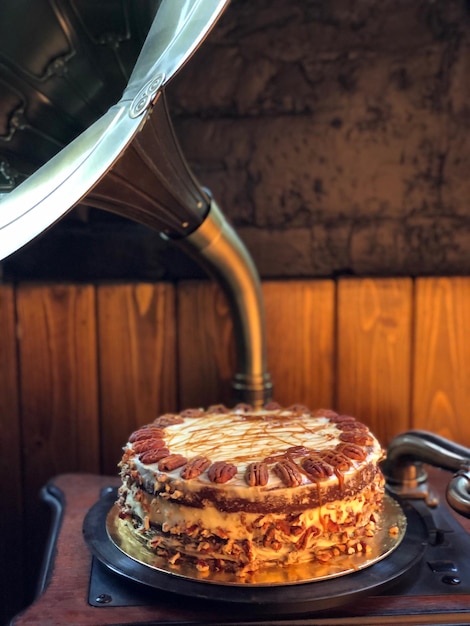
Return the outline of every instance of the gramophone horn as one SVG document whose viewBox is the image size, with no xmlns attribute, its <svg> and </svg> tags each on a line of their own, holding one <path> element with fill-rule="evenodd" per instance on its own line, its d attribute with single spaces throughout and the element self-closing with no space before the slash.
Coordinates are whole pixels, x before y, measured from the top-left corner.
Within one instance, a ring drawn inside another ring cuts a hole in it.
<svg viewBox="0 0 470 626">
<path fill-rule="evenodd" d="M 164 87 L 201 43 L 227 4 L 227 0 L 162 0 L 159 6 L 135 66 L 118 102 L 48 161 L 0 199 L 0 258 L 4 258 L 38 235 L 86 198 L 86 204 L 125 216 L 157 230 L 180 246 L 218 280 L 227 295 L 233 316 L 238 354 L 238 370 L 233 385 L 239 399 L 259 406 L 270 397 L 271 385 L 266 365 L 263 306 L 259 278 L 250 255 L 209 194 L 194 178 L 180 150 L 173 131 L 164 96 Z"/>
</svg>

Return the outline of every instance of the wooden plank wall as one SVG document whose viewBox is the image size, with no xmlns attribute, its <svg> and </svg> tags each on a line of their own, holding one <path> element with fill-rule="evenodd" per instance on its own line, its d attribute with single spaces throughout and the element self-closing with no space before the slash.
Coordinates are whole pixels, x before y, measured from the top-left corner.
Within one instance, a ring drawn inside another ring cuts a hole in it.
<svg viewBox="0 0 470 626">
<path fill-rule="evenodd" d="M 8 515 L 0 516 L 1 558 L 1 583 L 11 601 L 0 608 L 0 622 L 23 602 L 20 580 L 34 580 L 43 544 L 42 536 L 32 533 L 42 515 L 36 494 L 49 478 L 64 472 L 98 472 L 115 475 L 121 447 L 131 429 L 165 411 L 222 402 L 231 404 L 230 382 L 235 368 L 235 354 L 230 313 L 221 292 L 213 283 L 201 281 L 176 284 L 58 285 L 0 286 L 0 405 L 0 461 L 4 478 L 2 492 L 9 505 Z M 404 278 L 267 282 L 263 285 L 268 339 L 268 367 L 275 385 L 274 398 L 283 404 L 298 402 L 314 407 L 334 407 L 366 421 L 385 445 L 396 434 L 413 427 L 428 429 L 470 447 L 470 422 L 467 418 L 470 394 L 470 278 Z M 26 536 L 24 564 L 18 557 L 22 531 Z M 32 586 L 25 587 L 26 600 L 31 598 Z"/>
</svg>

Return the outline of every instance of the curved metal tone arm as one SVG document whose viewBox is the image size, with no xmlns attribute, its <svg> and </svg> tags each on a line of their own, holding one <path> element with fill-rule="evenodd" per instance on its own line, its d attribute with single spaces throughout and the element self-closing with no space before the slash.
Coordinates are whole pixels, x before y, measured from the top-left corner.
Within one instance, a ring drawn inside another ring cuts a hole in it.
<svg viewBox="0 0 470 626">
<path fill-rule="evenodd" d="M 236 343 L 239 372 L 234 375 L 233 388 L 238 399 L 257 407 L 261 406 L 271 397 L 272 387 L 270 377 L 266 369 L 266 351 L 264 310 L 260 283 L 258 274 L 251 257 L 237 234 L 229 224 L 213 200 L 209 212 L 205 220 L 197 230 L 183 239 L 172 241 L 197 260 L 218 282 L 227 296 L 232 314 Z"/>
<path fill-rule="evenodd" d="M 383 467 L 387 481 L 394 485 L 401 483 L 409 473 L 409 467 L 413 466 L 413 476 L 417 484 L 425 483 L 427 476 L 425 470 L 421 467 L 420 461 L 444 469 L 458 471 L 447 487 L 447 498 L 450 506 L 463 515 L 470 517 L 470 476 L 469 472 L 470 464 L 470 449 L 450 441 L 431 432 L 420 430 L 412 430 L 396 436 L 390 443 L 387 450 L 387 457 Z"/>
</svg>

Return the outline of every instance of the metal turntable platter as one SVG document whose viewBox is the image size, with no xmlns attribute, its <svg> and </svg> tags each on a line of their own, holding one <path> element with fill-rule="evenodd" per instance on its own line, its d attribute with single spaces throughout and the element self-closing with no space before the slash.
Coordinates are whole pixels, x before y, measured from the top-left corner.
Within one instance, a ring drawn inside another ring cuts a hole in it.
<svg viewBox="0 0 470 626">
<path fill-rule="evenodd" d="M 144 551 L 140 543 L 121 532 L 114 505 L 116 492 L 108 492 L 89 510 L 85 518 L 83 528 L 84 538 L 92 554 L 109 570 L 129 580 L 154 589 L 207 601 L 237 606 L 237 610 L 248 609 L 252 612 L 257 608 L 265 612 L 274 611 L 279 614 L 295 614 L 341 606 L 366 595 L 371 595 L 391 586 L 407 575 L 421 560 L 427 545 L 427 532 L 419 514 L 407 503 L 399 503 L 387 494 L 383 513 L 387 516 L 383 531 L 378 533 L 378 541 L 371 554 L 361 560 L 356 557 L 343 560 L 328 568 L 310 565 L 283 569 L 282 575 L 273 572 L 257 576 L 244 582 L 220 574 L 202 578 L 194 571 L 172 568 Z M 390 537 L 388 530 L 391 519 L 396 521 L 399 531 L 395 537 Z"/>
</svg>

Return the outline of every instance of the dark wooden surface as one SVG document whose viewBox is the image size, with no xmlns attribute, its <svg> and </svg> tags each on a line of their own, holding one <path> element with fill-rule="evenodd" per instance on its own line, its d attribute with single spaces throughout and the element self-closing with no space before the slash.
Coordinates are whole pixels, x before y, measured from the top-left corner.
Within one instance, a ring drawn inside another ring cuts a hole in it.
<svg viewBox="0 0 470 626">
<path fill-rule="evenodd" d="M 82 536 L 82 527 L 85 514 L 97 500 L 101 488 L 117 484 L 117 479 L 109 477 L 83 474 L 71 474 L 58 477 L 51 483 L 62 492 L 65 504 L 63 523 L 60 529 L 52 564 L 52 575 L 45 591 L 25 612 L 14 619 L 11 626 L 36 626 L 41 623 L 50 626 L 62 626 L 69 623 L 75 626 L 118 624 L 165 624 L 252 623 L 249 615 L 243 620 L 234 615 L 233 607 L 227 610 L 196 605 L 190 598 L 175 602 L 169 599 L 153 606 L 117 607 L 91 607 L 87 601 L 91 557 Z M 312 624 L 316 625 L 351 624 L 363 626 L 367 624 L 468 624 L 470 620 L 470 594 L 457 596 L 379 596 L 366 598 L 349 607 L 333 611 L 300 616 L 286 620 L 281 619 L 278 624 Z M 432 484 L 441 494 L 449 478 L 449 474 L 438 470 L 431 470 Z M 265 622 L 257 615 L 256 621 L 274 626 L 276 620 L 271 619 Z M 470 534 L 470 520 L 463 520 L 464 527 Z"/>
</svg>

